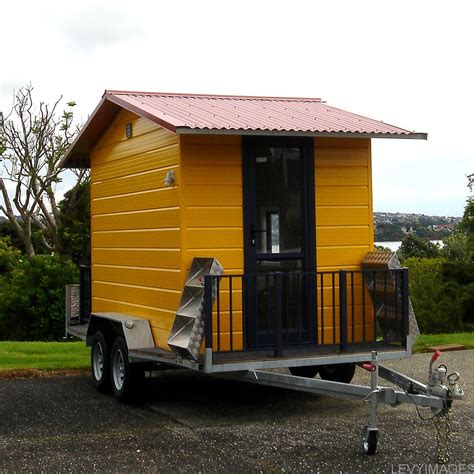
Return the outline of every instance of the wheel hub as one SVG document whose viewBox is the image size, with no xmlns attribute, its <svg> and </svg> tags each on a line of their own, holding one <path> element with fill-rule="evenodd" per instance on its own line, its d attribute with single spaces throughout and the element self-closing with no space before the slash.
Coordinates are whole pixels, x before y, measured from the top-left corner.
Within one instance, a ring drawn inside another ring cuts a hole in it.
<svg viewBox="0 0 474 474">
<path fill-rule="evenodd" d="M 102 378 L 104 369 L 104 353 L 102 345 L 100 342 L 97 342 L 94 347 L 93 354 L 93 371 L 95 379 L 99 382 Z"/>
<path fill-rule="evenodd" d="M 117 390 L 121 390 L 123 388 L 125 373 L 125 364 L 123 355 L 121 350 L 119 348 L 114 354 L 112 371 L 114 384 Z"/>
</svg>

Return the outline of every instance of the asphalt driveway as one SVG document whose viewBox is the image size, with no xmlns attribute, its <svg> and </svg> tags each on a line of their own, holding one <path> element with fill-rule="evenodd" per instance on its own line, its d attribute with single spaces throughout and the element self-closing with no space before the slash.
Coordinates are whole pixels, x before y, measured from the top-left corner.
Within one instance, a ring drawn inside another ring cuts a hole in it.
<svg viewBox="0 0 474 474">
<path fill-rule="evenodd" d="M 233 472 L 254 471 L 345 471 L 407 472 L 407 466 L 435 464 L 435 431 L 433 423 L 420 420 L 413 406 L 380 407 L 379 414 L 380 439 L 377 454 L 370 458 L 361 452 L 361 430 L 368 420 L 369 407 L 361 402 L 344 401 L 313 395 L 210 378 L 187 371 L 161 372 L 147 383 L 147 392 L 136 405 L 120 405 L 112 397 L 97 393 L 88 377 L 82 376 L 0 380 L 0 471 L 129 471 L 202 471 L 206 472 L 221 471 Z M 447 364 L 450 372 L 456 370 L 461 372 L 467 399 L 455 404 L 453 419 L 452 465 L 474 471 L 474 351 L 445 353 L 438 362 Z M 425 382 L 429 355 L 421 354 L 411 359 L 390 364 L 405 373 Z M 356 382 L 368 382 L 367 374 L 358 368 Z"/>
</svg>

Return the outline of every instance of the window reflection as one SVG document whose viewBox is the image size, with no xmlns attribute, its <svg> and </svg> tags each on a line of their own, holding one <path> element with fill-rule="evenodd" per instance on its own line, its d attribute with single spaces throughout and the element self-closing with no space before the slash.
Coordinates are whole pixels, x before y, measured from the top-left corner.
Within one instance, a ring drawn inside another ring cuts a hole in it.
<svg viewBox="0 0 474 474">
<path fill-rule="evenodd" d="M 298 253 L 302 251 L 301 231 L 301 157 L 299 148 L 281 147 L 260 147 L 256 154 L 256 245 L 257 253 Z"/>
</svg>

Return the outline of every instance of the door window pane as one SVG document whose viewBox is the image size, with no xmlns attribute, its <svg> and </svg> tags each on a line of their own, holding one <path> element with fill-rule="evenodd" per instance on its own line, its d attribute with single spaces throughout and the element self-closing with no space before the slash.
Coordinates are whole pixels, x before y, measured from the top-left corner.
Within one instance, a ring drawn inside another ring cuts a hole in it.
<svg viewBox="0 0 474 474">
<path fill-rule="evenodd" d="M 260 147 L 257 151 L 255 158 L 256 174 L 255 178 L 256 190 L 256 212 L 255 239 L 257 253 L 298 253 L 302 252 L 301 229 L 301 207 L 302 202 L 301 189 L 301 173 L 302 169 L 300 149 L 288 147 Z"/>
<path fill-rule="evenodd" d="M 275 290 L 275 272 L 282 272 L 282 292 L 280 301 L 282 314 L 282 327 L 285 343 L 291 343 L 292 339 L 304 340 L 307 336 L 308 323 L 304 315 L 304 277 L 302 273 L 301 259 L 292 259 L 288 260 L 257 260 L 257 275 L 256 279 L 257 297 L 257 332 L 264 336 L 267 335 L 268 343 L 273 343 L 272 336 L 276 309 Z"/>
</svg>

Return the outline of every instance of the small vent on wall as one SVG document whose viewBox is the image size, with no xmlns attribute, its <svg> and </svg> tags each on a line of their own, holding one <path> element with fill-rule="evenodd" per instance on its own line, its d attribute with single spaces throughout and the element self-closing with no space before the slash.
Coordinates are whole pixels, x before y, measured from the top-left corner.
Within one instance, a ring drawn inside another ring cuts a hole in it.
<svg viewBox="0 0 474 474">
<path fill-rule="evenodd" d="M 131 138 L 132 136 L 132 123 L 126 123 L 125 128 L 125 134 L 127 139 Z"/>
</svg>

